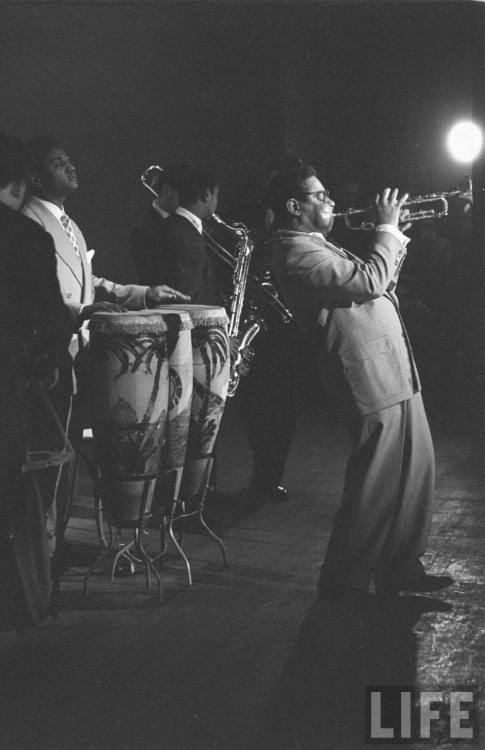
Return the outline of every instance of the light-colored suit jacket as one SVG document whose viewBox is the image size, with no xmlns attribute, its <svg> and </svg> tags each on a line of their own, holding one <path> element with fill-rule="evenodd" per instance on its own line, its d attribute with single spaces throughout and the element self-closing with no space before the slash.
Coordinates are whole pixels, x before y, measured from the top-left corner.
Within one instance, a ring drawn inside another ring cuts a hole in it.
<svg viewBox="0 0 485 750">
<path fill-rule="evenodd" d="M 365 261 L 334 245 L 318 234 L 281 230 L 276 233 L 273 260 L 276 279 L 303 332 L 318 346 L 326 389 L 339 410 L 347 417 L 364 416 L 411 398 L 421 387 L 407 335 L 399 313 L 398 300 L 392 292 L 406 253 L 405 248 L 392 233 L 385 231 L 376 232 L 369 258 Z"/>
<path fill-rule="evenodd" d="M 130 309 L 140 309 L 145 307 L 145 294 L 148 287 L 137 285 L 121 285 L 93 275 L 84 237 L 76 223 L 71 219 L 79 251 L 78 256 L 66 232 L 58 220 L 40 200 L 33 196 L 23 206 L 22 211 L 26 216 L 40 224 L 53 237 L 57 259 L 57 271 L 62 297 L 72 316 L 75 328 L 82 306 L 101 301 L 114 302 Z M 79 344 L 77 333 L 71 341 L 70 354 L 75 357 Z M 83 325 L 79 333 L 83 340 L 87 342 L 88 334 L 87 326 Z"/>
</svg>

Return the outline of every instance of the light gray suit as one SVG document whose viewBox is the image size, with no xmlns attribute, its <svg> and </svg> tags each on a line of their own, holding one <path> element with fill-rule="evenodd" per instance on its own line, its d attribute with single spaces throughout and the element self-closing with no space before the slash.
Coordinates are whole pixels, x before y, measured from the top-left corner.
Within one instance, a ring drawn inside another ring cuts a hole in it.
<svg viewBox="0 0 485 750">
<path fill-rule="evenodd" d="M 86 243 L 83 234 L 75 222 L 71 219 L 78 247 L 79 255 L 76 254 L 74 247 L 63 226 L 43 202 L 35 197 L 31 197 L 21 210 L 24 214 L 38 223 L 53 237 L 57 259 L 57 272 L 62 296 L 66 305 L 69 309 L 74 321 L 78 319 L 82 306 L 102 301 L 110 301 L 132 309 L 140 309 L 145 307 L 145 294 L 148 287 L 137 285 L 121 285 L 93 275 L 90 261 L 88 260 Z M 78 347 L 78 338 L 76 334 L 71 342 L 70 353 L 75 357 Z M 83 339 L 87 339 L 87 328 L 83 327 L 80 332 Z"/>
<path fill-rule="evenodd" d="M 79 316 L 83 306 L 102 301 L 113 302 L 131 309 L 140 309 L 145 307 L 145 295 L 148 287 L 136 285 L 121 285 L 93 275 L 83 234 L 75 222 L 71 219 L 79 254 L 78 255 L 66 231 L 57 218 L 42 201 L 32 196 L 21 209 L 24 214 L 42 226 L 53 238 L 56 252 L 58 280 L 62 297 L 71 314 L 73 321 L 73 334 L 69 347 L 69 353 L 73 359 L 78 355 L 80 347 L 84 348 L 89 336 L 87 322 L 79 327 Z M 86 408 L 79 396 L 72 402 L 72 392 L 75 380 L 70 362 L 61 369 L 59 382 L 50 394 L 59 417 L 75 448 L 77 448 L 82 438 L 82 430 L 86 417 Z M 47 520 L 47 529 L 49 537 L 53 540 L 56 534 L 57 516 L 57 506 L 63 508 L 67 502 L 67 472 L 59 472 L 56 483 L 56 488 L 46 487 L 45 494 L 57 496 L 57 501 L 52 503 Z M 80 354 L 77 358 L 77 375 L 82 358 Z M 58 489 L 61 473 L 64 478 Z M 71 400 L 74 408 L 71 416 Z"/>
<path fill-rule="evenodd" d="M 405 255 L 405 248 L 391 232 L 377 231 L 369 257 L 366 262 L 331 244 L 320 234 L 281 230 L 275 234 L 274 267 L 278 283 L 304 334 L 318 347 L 325 387 L 334 405 L 349 421 L 352 450 L 347 467 L 342 505 L 336 516 L 320 582 L 321 587 L 331 587 L 337 584 L 367 589 L 372 573 L 382 568 L 411 573 L 425 549 L 429 530 L 434 479 L 434 455 L 431 437 L 421 398 L 419 378 L 393 290 Z"/>
</svg>

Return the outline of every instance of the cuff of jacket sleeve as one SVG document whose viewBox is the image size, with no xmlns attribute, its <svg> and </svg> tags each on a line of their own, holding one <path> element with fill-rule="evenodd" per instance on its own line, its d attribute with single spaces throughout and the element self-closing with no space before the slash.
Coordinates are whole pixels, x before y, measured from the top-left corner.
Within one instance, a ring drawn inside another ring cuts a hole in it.
<svg viewBox="0 0 485 750">
<path fill-rule="evenodd" d="M 407 246 L 411 239 L 412 238 L 408 237 L 403 233 L 396 227 L 390 224 L 381 224 L 376 227 L 376 232 L 383 231 L 391 233 L 405 247 Z"/>
</svg>

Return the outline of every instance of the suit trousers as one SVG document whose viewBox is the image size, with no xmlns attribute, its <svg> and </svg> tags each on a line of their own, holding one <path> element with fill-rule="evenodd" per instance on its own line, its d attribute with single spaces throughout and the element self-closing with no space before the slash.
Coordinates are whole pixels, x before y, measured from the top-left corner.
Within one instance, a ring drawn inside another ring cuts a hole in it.
<svg viewBox="0 0 485 750">
<path fill-rule="evenodd" d="M 268 331 L 261 331 L 251 344 L 255 354 L 247 376 L 241 380 L 240 388 L 244 399 L 248 442 L 253 456 L 253 464 L 251 485 L 257 488 L 275 487 L 282 482 L 296 422 L 296 399 L 295 364 L 297 360 L 295 334 L 290 326 L 277 321 L 268 327 Z"/>
<path fill-rule="evenodd" d="M 354 421 L 350 425 L 351 454 L 346 469 L 342 503 L 336 514 L 319 584 L 322 589 L 339 585 L 367 589 L 373 573 L 378 570 L 386 570 L 405 575 L 417 569 L 418 559 L 425 551 L 431 520 L 435 467 L 432 439 L 420 392 L 416 393 L 412 398 Z"/>
</svg>

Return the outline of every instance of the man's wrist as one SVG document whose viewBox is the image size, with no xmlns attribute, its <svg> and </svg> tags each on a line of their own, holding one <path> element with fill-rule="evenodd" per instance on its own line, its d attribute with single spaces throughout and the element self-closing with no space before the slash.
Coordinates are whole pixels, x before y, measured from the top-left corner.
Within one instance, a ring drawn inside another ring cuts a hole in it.
<svg viewBox="0 0 485 750">
<path fill-rule="evenodd" d="M 396 227 L 390 224 L 380 224 L 375 228 L 376 233 L 384 231 L 392 234 L 405 247 L 410 242 L 411 238 L 407 236 Z"/>
</svg>

